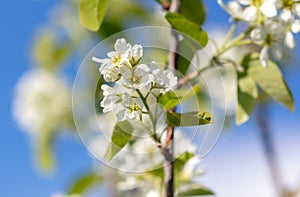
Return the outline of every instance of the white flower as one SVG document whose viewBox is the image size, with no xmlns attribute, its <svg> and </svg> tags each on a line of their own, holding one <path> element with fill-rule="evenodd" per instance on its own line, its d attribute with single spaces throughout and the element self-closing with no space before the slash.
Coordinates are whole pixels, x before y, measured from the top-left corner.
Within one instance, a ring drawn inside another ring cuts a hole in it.
<svg viewBox="0 0 300 197">
<path fill-rule="evenodd" d="M 199 157 L 195 156 L 193 157 L 187 161 L 187 162 L 184 166 L 180 173 L 181 178 L 187 180 L 192 180 L 195 175 L 200 174 L 201 174 L 202 170 L 198 168 L 201 161 Z"/>
<path fill-rule="evenodd" d="M 92 60 L 93 61 L 101 64 L 99 69 L 100 73 L 104 76 L 104 79 L 108 82 L 114 82 L 120 79 L 120 74 L 126 66 L 130 66 L 129 59 L 128 59 L 131 48 L 131 45 L 123 38 L 117 40 L 114 45 L 115 51 L 108 52 L 107 55 L 109 58 L 100 59 L 96 57 L 93 57 Z"/>
<path fill-rule="evenodd" d="M 35 135 L 37 131 L 38 132 L 43 128 L 47 126 L 48 128 L 55 129 L 65 123 L 68 116 L 71 111 L 71 95 L 70 90 L 68 86 L 64 80 L 56 76 L 45 71 L 35 70 L 24 74 L 20 79 L 17 84 L 16 89 L 16 93 L 14 99 L 14 115 L 16 119 L 23 128 L 28 132 Z"/>
<path fill-rule="evenodd" d="M 132 69 L 127 69 L 127 71 L 123 73 L 122 79 L 122 83 L 129 88 L 135 89 L 139 89 L 144 87 L 146 86 L 154 80 L 154 78 L 152 74 L 149 72 L 151 71 L 148 65 L 144 64 L 140 64 L 138 65 Z"/>
<path fill-rule="evenodd" d="M 121 93 L 117 93 L 113 88 L 105 84 L 104 83 L 101 87 L 101 88 L 103 91 L 103 95 L 104 97 L 100 104 L 100 106 L 104 108 L 103 111 L 105 113 L 112 110 L 114 106 L 116 103 L 121 101 L 122 100 L 121 95 Z"/>
<path fill-rule="evenodd" d="M 158 67 L 156 63 L 154 61 L 150 63 L 151 73 L 153 74 L 154 78 L 155 86 L 162 89 L 162 92 L 166 92 L 170 90 L 176 86 L 178 82 L 178 80 L 176 76 L 169 70 L 161 71 Z"/>
<path fill-rule="evenodd" d="M 150 191 L 146 193 L 145 197 L 160 197 L 161 196 L 159 192 L 155 190 L 150 190 Z"/>
<path fill-rule="evenodd" d="M 268 19 L 277 15 L 277 4 L 276 0 L 233 0 L 229 2 L 227 6 L 225 5 L 224 4 L 222 0 L 218 0 L 218 2 L 222 8 L 235 18 L 236 18 L 251 22 L 257 20 L 259 21 L 261 16 L 266 16 Z"/>
<path fill-rule="evenodd" d="M 295 48 L 295 43 L 293 33 L 298 33 L 300 30 L 300 24 L 299 19 L 295 19 L 295 17 L 291 9 L 283 9 L 283 10 L 281 13 L 280 18 L 282 22 L 285 27 L 286 31 L 285 44 L 288 48 L 292 49 Z"/>
<path fill-rule="evenodd" d="M 133 98 L 129 95 L 128 94 L 124 94 L 122 97 L 122 103 L 125 108 L 118 112 L 117 115 L 118 121 L 122 121 L 127 119 L 134 120 L 140 120 L 141 114 L 142 116 L 143 103 L 141 99 L 139 98 Z"/>
<path fill-rule="evenodd" d="M 267 67 L 268 66 L 269 54 L 271 54 L 273 58 L 277 59 L 275 60 L 280 60 L 282 57 L 283 44 L 286 37 L 286 32 L 284 27 L 283 24 L 278 21 L 270 20 L 266 20 L 264 24 L 253 29 L 250 35 L 250 36 L 254 43 L 255 43 L 262 46 L 262 49 L 260 55 L 260 60 L 263 66 Z"/>
</svg>

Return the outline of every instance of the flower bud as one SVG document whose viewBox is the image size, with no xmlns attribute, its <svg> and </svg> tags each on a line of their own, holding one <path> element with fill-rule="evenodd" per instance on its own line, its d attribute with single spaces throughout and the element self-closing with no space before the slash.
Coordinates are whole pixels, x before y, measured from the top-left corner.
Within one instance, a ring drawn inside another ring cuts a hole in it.
<svg viewBox="0 0 300 197">
<path fill-rule="evenodd" d="M 120 78 L 120 76 L 116 71 L 112 70 L 107 70 L 103 75 L 103 76 L 105 80 L 105 81 L 110 82 L 114 82 L 119 80 Z"/>
<path fill-rule="evenodd" d="M 136 64 L 137 64 L 143 55 L 143 49 L 141 45 L 134 45 L 131 50 L 131 54 L 134 66 Z"/>
</svg>

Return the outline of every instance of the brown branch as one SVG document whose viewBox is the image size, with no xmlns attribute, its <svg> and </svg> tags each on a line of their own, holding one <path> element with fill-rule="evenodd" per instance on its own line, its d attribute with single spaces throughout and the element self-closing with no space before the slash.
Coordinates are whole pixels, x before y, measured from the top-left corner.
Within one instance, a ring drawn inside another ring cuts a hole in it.
<svg viewBox="0 0 300 197">
<path fill-rule="evenodd" d="M 164 181 L 165 189 L 164 196 L 167 197 L 173 197 L 174 195 L 174 154 L 173 156 L 174 142 L 173 138 L 174 136 L 174 128 L 172 127 L 168 127 L 167 130 L 167 139 L 165 145 L 166 146 L 162 148 L 162 153 L 164 156 Z M 170 43 L 169 64 L 169 68 L 176 76 L 177 68 L 178 56 L 177 52 L 179 51 L 179 37 L 178 33 L 174 30 L 172 30 Z M 180 0 L 172 0 L 170 6 L 169 11 L 172 12 L 179 12 L 180 8 Z M 171 111 L 175 111 L 175 108 L 171 110 Z"/>
</svg>

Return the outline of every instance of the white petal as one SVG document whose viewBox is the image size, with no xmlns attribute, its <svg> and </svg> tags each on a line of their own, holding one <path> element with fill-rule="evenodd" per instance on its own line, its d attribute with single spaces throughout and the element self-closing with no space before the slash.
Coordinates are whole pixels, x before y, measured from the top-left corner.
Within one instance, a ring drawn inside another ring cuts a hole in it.
<svg viewBox="0 0 300 197">
<path fill-rule="evenodd" d="M 119 111 L 116 116 L 117 116 L 117 120 L 120 121 L 122 121 L 126 119 L 127 117 L 127 109 L 122 109 L 124 110 Z"/>
<path fill-rule="evenodd" d="M 266 15 L 268 17 L 273 17 L 277 15 L 277 13 L 276 6 L 274 4 L 270 3 L 263 3 L 263 4 L 260 8 L 260 9 L 264 15 Z"/>
<path fill-rule="evenodd" d="M 262 65 L 265 67 L 268 67 L 268 58 L 269 60 L 268 53 L 269 48 L 268 46 L 264 46 L 261 51 L 260 54 L 260 58 L 259 56 Z"/>
<path fill-rule="evenodd" d="M 242 14 L 242 17 L 247 21 L 251 21 L 255 20 L 257 12 L 257 8 L 253 6 L 250 6 L 246 8 Z"/>
<path fill-rule="evenodd" d="M 254 43 L 258 44 L 259 45 L 263 44 L 264 40 L 265 42 L 266 37 L 266 33 L 263 28 L 259 27 L 258 27 L 254 29 L 253 29 L 250 34 L 250 36 Z"/>
<path fill-rule="evenodd" d="M 103 63 L 103 59 L 100 59 L 94 56 L 92 57 L 92 61 L 99 63 Z"/>
<path fill-rule="evenodd" d="M 104 77 L 105 81 L 110 82 L 114 82 L 118 80 L 119 80 L 120 77 L 118 73 L 115 71 L 111 69 L 112 70 L 106 70 L 103 75 L 103 79 Z"/>
<path fill-rule="evenodd" d="M 287 46 L 291 49 L 295 48 L 295 44 L 294 37 L 292 33 L 293 32 L 288 31 L 286 34 L 285 42 L 286 46 Z"/>
<path fill-rule="evenodd" d="M 150 69 L 148 65 L 144 64 L 141 64 L 137 65 L 137 66 L 135 70 L 135 74 L 136 73 L 143 71 L 147 73 L 150 73 Z"/>
<path fill-rule="evenodd" d="M 295 20 L 291 27 L 292 32 L 295 33 L 299 33 L 300 31 L 300 20 Z"/>
<path fill-rule="evenodd" d="M 282 44 L 278 43 L 273 43 L 270 48 L 271 52 L 272 55 L 274 59 L 279 61 L 280 60 L 281 60 L 283 52 L 283 48 Z"/>
<path fill-rule="evenodd" d="M 288 22 L 292 20 L 293 18 L 291 11 L 287 9 L 285 9 L 281 12 L 280 16 L 283 21 Z"/>
<path fill-rule="evenodd" d="M 128 43 L 127 43 L 126 39 L 122 38 L 121 39 L 117 39 L 115 43 L 114 47 L 117 52 L 117 53 L 122 54 L 127 52 L 127 50 L 132 46 Z"/>
<path fill-rule="evenodd" d="M 149 67 L 152 73 L 155 74 L 160 71 L 158 67 L 158 66 L 155 61 L 152 61 L 149 65 Z"/>
<path fill-rule="evenodd" d="M 111 94 L 115 93 L 114 89 L 111 87 L 105 84 L 104 84 L 100 86 L 102 87 L 101 88 L 103 91 L 103 95 L 106 96 L 110 95 Z"/>
<path fill-rule="evenodd" d="M 239 3 L 243 5 L 250 5 L 252 2 L 252 0 L 238 0 Z"/>
<path fill-rule="evenodd" d="M 300 16 L 300 3 L 294 3 L 294 6 L 293 11 L 296 15 Z"/>
<path fill-rule="evenodd" d="M 231 13 L 236 16 L 240 14 L 241 12 L 241 8 L 240 4 L 235 1 L 232 1 L 228 2 L 228 7 Z"/>
<path fill-rule="evenodd" d="M 143 55 L 143 49 L 141 45 L 134 45 L 132 48 L 131 54 L 133 59 L 134 59 L 135 62 L 138 62 L 141 58 Z"/>
</svg>

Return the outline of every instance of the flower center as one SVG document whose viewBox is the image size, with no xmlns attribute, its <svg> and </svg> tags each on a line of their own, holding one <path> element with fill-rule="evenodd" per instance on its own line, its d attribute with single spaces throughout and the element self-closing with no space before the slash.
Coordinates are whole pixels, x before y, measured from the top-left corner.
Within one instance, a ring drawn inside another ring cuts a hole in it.
<svg viewBox="0 0 300 197">
<path fill-rule="evenodd" d="M 121 63 L 121 55 L 116 55 L 118 56 L 114 56 L 111 61 L 112 63 L 112 64 L 116 65 L 116 67 L 118 70 L 121 66 L 120 61 Z"/>
<path fill-rule="evenodd" d="M 128 81 L 132 84 L 140 84 L 141 81 L 141 77 L 139 76 L 135 76 L 131 77 Z"/>
<path fill-rule="evenodd" d="M 266 36 L 265 43 L 266 45 L 270 46 L 273 40 L 272 35 L 271 34 L 267 34 Z"/>
<path fill-rule="evenodd" d="M 130 112 L 132 112 L 140 110 L 140 107 L 137 105 L 135 104 L 129 107 Z"/>
<path fill-rule="evenodd" d="M 292 9 L 295 2 L 292 0 L 283 0 L 283 7 L 288 9 Z"/>
<path fill-rule="evenodd" d="M 262 5 L 263 4 L 263 0 L 252 0 L 252 5 L 258 7 Z"/>
</svg>

